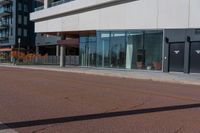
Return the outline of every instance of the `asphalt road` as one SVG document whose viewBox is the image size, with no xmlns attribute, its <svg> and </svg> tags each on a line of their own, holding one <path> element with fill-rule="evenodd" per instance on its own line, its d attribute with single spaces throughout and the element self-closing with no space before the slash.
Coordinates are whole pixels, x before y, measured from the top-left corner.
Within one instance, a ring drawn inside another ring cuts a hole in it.
<svg viewBox="0 0 200 133">
<path fill-rule="evenodd" d="M 143 80 L 138 80 L 87 75 L 62 72 L 58 72 L 34 70 L 30 70 L 11 68 L 0 67 L 0 133 L 8 131 L 8 129 L 13 129 L 17 132 L 22 133 L 200 133 L 200 86 L 173 84 Z"/>
</svg>

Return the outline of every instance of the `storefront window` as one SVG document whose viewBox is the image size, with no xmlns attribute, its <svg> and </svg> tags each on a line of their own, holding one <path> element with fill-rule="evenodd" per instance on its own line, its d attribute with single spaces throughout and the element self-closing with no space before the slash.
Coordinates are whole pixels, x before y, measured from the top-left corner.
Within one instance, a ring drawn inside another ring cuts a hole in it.
<svg viewBox="0 0 200 133">
<path fill-rule="evenodd" d="M 142 69 L 144 65 L 144 61 L 143 46 L 144 48 L 143 41 L 143 32 L 139 31 L 134 31 L 136 32 L 128 32 L 127 35 L 127 44 L 126 61 L 126 68 L 129 69 Z"/>
<path fill-rule="evenodd" d="M 96 37 L 94 36 L 86 36 L 84 37 L 80 37 L 80 62 L 81 66 L 94 66 L 95 68 L 96 64 Z"/>
<path fill-rule="evenodd" d="M 126 49 L 125 51 L 126 47 L 126 37 L 125 32 L 112 32 L 111 35 L 110 47 L 111 49 L 111 63 L 110 67 L 117 68 L 123 68 L 125 67 L 125 63 Z"/>
<path fill-rule="evenodd" d="M 130 30 L 128 31 L 98 31 L 97 33 L 97 37 L 92 36 L 80 37 L 80 57 L 81 65 L 84 66 L 93 66 L 109 68 L 119 68 L 134 69 L 157 70 L 161 70 L 162 66 L 162 53 L 163 35 L 162 31 L 156 31 L 150 30 L 146 31 L 140 30 Z"/>
<path fill-rule="evenodd" d="M 90 35 L 89 40 L 88 47 L 89 45 L 88 50 L 88 66 L 92 66 L 95 67 L 96 65 L 96 54 L 97 44 L 96 37 L 92 36 L 91 37 Z"/>
<path fill-rule="evenodd" d="M 99 37 L 97 47 L 97 66 L 100 67 L 110 67 L 110 32 L 107 32 L 103 33 L 99 33 Z"/>
<path fill-rule="evenodd" d="M 81 66 L 86 66 L 87 64 L 87 59 L 86 61 L 87 58 L 87 54 L 86 56 L 87 50 L 86 52 L 87 48 L 88 38 L 86 37 L 80 37 L 80 62 Z"/>
<path fill-rule="evenodd" d="M 163 36 L 162 32 L 158 32 L 152 31 L 154 32 L 149 31 L 151 32 L 145 32 L 144 42 L 145 58 L 145 65 L 148 70 L 148 68 L 151 69 L 149 68 L 156 70 L 161 70 L 162 68 L 162 48 Z"/>
</svg>

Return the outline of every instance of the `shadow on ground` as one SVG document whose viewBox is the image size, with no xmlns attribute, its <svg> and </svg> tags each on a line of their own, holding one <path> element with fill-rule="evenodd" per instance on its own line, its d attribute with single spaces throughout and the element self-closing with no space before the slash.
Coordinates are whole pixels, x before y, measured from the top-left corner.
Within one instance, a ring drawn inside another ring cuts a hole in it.
<svg viewBox="0 0 200 133">
<path fill-rule="evenodd" d="M 25 121 L 15 122 L 0 124 L 0 130 L 3 130 L 11 128 L 19 128 L 28 127 L 45 125 L 62 123 L 66 123 L 78 121 L 85 121 L 89 120 L 102 119 L 116 117 L 128 116 L 133 115 L 137 115 L 150 113 L 163 112 L 172 111 L 189 109 L 196 108 L 200 108 L 200 104 L 198 103 L 196 104 L 178 105 L 174 106 L 170 106 L 154 108 L 141 109 L 135 110 L 122 111 L 105 113 L 92 114 L 75 116 L 66 117 L 54 118 L 37 120 Z"/>
</svg>

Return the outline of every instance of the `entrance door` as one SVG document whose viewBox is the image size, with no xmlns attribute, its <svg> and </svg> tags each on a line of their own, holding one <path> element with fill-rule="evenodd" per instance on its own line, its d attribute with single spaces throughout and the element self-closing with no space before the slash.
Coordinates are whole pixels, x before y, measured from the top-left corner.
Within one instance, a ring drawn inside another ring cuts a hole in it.
<svg viewBox="0 0 200 133">
<path fill-rule="evenodd" d="M 195 73 L 200 73 L 200 42 L 193 42 L 191 43 L 190 56 L 190 72 Z"/>
<path fill-rule="evenodd" d="M 185 48 L 184 43 L 173 43 L 171 44 L 170 45 L 170 56 L 169 61 L 170 59 L 169 64 L 169 70 L 175 72 L 183 72 L 184 70 L 184 50 Z"/>
</svg>

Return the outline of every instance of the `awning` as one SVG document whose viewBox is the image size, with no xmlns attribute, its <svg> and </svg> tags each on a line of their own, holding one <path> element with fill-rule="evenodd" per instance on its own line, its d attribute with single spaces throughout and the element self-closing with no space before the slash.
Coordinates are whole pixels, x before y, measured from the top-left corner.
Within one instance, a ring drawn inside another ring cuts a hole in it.
<svg viewBox="0 0 200 133">
<path fill-rule="evenodd" d="M 59 40 L 57 41 L 58 45 L 63 45 L 69 47 L 79 47 L 79 39 L 68 39 L 64 40 Z"/>
</svg>

